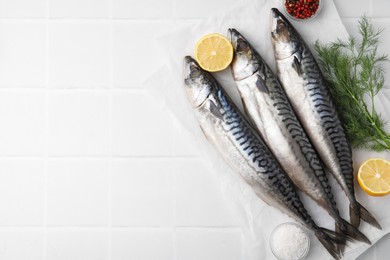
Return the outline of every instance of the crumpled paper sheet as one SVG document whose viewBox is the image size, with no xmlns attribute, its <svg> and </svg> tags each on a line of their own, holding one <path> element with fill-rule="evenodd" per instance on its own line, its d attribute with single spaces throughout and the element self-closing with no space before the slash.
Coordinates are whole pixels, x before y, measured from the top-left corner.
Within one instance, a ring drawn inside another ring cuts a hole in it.
<svg viewBox="0 0 390 260">
<path fill-rule="evenodd" d="M 231 170 L 208 143 L 201 132 L 191 107 L 187 101 L 183 85 L 182 71 L 184 55 L 193 55 L 193 48 L 197 40 L 202 36 L 208 33 L 218 32 L 225 35 L 228 28 L 235 28 L 245 36 L 275 71 L 275 67 L 269 29 L 270 9 L 276 7 L 282 10 L 281 1 L 259 0 L 244 0 L 244 2 L 234 7 L 229 11 L 208 19 L 197 22 L 189 22 L 189 25 L 174 29 L 171 33 L 158 37 L 157 41 L 162 50 L 166 54 L 167 62 L 166 66 L 153 74 L 144 84 L 150 97 L 173 115 L 182 131 L 189 131 L 192 144 L 198 148 L 200 157 L 205 158 L 210 167 L 219 179 L 223 193 L 230 203 L 233 213 L 241 220 L 241 224 L 244 234 L 244 242 L 243 247 L 245 260 L 274 259 L 268 243 L 270 234 L 277 225 L 293 220 L 261 201 L 238 175 Z M 325 44 L 338 39 L 348 39 L 348 34 L 341 21 L 333 1 L 323 1 L 324 6 L 320 13 L 314 20 L 306 22 L 292 22 L 310 46 L 318 39 Z M 368 209 L 377 219 L 381 223 L 383 230 L 376 229 L 363 222 L 359 228 L 374 243 L 390 231 L 390 197 L 376 198 L 369 197 L 356 185 L 356 194 L 358 201 Z M 334 222 L 326 212 L 302 194 L 302 198 L 306 207 L 316 223 L 320 226 L 334 229 Z M 231 96 L 238 106 L 243 108 L 229 69 L 214 75 Z M 329 180 L 343 219 L 349 220 L 348 201 L 343 192 L 333 179 Z M 311 239 L 311 248 L 307 258 L 319 260 L 332 258 L 310 231 Z M 348 243 L 343 259 L 355 259 L 366 250 L 369 246 L 360 242 Z M 390 90 L 386 89 L 378 95 L 376 106 L 386 120 L 390 119 L 390 115 L 386 107 L 390 100 Z M 364 160 L 370 157 L 382 157 L 390 160 L 390 153 L 377 154 L 365 151 L 354 151 L 354 162 L 355 172 Z"/>
</svg>

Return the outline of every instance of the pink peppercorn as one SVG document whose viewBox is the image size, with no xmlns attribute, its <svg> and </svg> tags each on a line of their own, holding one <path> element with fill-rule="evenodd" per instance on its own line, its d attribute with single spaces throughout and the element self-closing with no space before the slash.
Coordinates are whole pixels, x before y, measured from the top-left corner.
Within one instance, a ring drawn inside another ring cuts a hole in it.
<svg viewBox="0 0 390 260">
<path fill-rule="evenodd" d="M 285 2 L 285 6 L 288 13 L 292 16 L 299 19 L 305 19 L 309 18 L 314 15 L 317 11 L 319 6 L 319 0 L 286 0 Z"/>
</svg>

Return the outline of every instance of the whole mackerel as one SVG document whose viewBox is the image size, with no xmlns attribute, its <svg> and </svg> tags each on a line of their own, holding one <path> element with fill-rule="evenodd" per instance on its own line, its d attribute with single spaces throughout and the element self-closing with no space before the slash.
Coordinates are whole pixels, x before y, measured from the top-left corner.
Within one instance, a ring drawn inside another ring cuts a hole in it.
<svg viewBox="0 0 390 260">
<path fill-rule="evenodd" d="M 280 13 L 278 9 L 274 8 L 271 11 L 271 32 L 278 77 L 288 97 L 306 132 L 326 167 L 332 174 L 345 192 L 350 202 L 350 208 L 349 206 L 351 224 L 358 228 L 361 219 L 374 226 L 381 229 L 380 225 L 377 221 L 362 205 L 357 202 L 354 192 L 354 179 L 352 161 L 352 151 L 331 97 L 330 91 L 310 50 L 299 34 L 287 19 Z"/>
<path fill-rule="evenodd" d="M 310 142 L 289 102 L 283 89 L 272 71 L 260 55 L 236 29 L 229 29 L 229 34 L 234 50 L 234 57 L 231 66 L 232 73 L 243 102 L 244 108 L 253 124 L 284 170 L 298 189 L 304 192 L 328 212 L 335 221 L 336 232 L 342 232 L 352 238 L 369 243 L 369 239 L 345 220 L 341 218 L 324 169 L 321 160 Z"/>
<path fill-rule="evenodd" d="M 317 226 L 304 207 L 292 183 L 261 138 L 242 114 L 212 75 L 201 69 L 194 59 L 188 56 L 185 59 L 184 77 L 185 87 L 188 99 L 191 104 L 203 132 L 207 139 L 215 148 L 232 169 L 241 175 L 244 180 L 250 185 L 258 197 L 271 206 L 275 207 L 304 225 L 314 231 L 315 235 L 333 257 L 337 259 L 341 256 L 338 245 L 345 242 L 346 236 Z"/>
</svg>

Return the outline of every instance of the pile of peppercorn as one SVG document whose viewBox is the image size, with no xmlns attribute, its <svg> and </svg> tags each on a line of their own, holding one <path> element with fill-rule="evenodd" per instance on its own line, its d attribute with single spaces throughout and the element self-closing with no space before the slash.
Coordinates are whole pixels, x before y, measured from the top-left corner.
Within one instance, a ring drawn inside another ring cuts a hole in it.
<svg viewBox="0 0 390 260">
<path fill-rule="evenodd" d="M 309 18 L 314 15 L 317 11 L 319 6 L 319 0 L 286 0 L 285 2 L 285 6 L 288 13 L 292 16 L 299 19 L 305 19 Z"/>
</svg>

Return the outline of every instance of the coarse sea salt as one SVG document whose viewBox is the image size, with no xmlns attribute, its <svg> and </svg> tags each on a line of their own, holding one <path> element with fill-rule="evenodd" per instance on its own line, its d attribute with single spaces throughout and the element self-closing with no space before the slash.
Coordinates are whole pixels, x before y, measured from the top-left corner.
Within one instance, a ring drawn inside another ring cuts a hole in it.
<svg viewBox="0 0 390 260">
<path fill-rule="evenodd" d="M 307 235 L 300 227 L 293 223 L 287 223 L 280 225 L 275 229 L 271 235 L 270 242 L 271 248 L 274 254 L 278 259 L 289 260 L 293 260 L 302 259 L 306 254 L 308 250 L 309 244 L 309 239 Z"/>
</svg>

